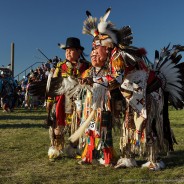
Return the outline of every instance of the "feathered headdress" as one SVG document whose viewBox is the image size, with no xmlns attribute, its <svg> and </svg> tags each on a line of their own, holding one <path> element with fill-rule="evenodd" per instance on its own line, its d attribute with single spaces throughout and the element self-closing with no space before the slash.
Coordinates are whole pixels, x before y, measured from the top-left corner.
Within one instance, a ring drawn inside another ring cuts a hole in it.
<svg viewBox="0 0 184 184">
<path fill-rule="evenodd" d="M 105 13 L 103 17 L 101 17 L 99 22 L 98 24 L 97 19 L 96 17 L 92 17 L 91 13 L 88 11 L 86 11 L 87 19 L 84 21 L 83 30 L 82 29 L 83 34 L 88 34 L 94 37 L 93 43 L 93 47 L 96 45 L 100 45 L 104 46 L 113 47 L 113 43 L 114 44 L 119 47 L 131 45 L 133 37 L 132 36 L 132 32 L 130 26 L 125 26 L 119 30 L 115 28 L 115 26 L 112 22 L 108 21 L 107 20 L 108 17 L 111 11 L 111 8 L 108 8 Z"/>
</svg>

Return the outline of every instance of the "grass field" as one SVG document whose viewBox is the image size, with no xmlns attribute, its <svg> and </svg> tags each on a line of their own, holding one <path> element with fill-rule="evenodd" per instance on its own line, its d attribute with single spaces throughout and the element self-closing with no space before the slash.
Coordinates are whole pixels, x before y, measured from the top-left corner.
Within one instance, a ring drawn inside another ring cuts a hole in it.
<svg viewBox="0 0 184 184">
<path fill-rule="evenodd" d="M 166 169 L 161 171 L 150 171 L 139 167 L 131 169 L 115 169 L 111 167 L 106 168 L 98 165 L 77 165 L 78 160 L 69 158 L 63 158 L 51 163 L 48 159 L 47 153 L 49 144 L 48 128 L 44 126 L 43 121 L 46 117 L 46 113 L 44 109 L 34 110 L 31 111 L 23 109 L 15 109 L 15 111 L 11 113 L 3 113 L 1 108 L 0 110 L 0 183 L 5 184 L 7 183 L 12 184 L 43 184 L 45 183 L 50 184 L 91 183 L 105 184 L 108 183 L 164 183 L 184 183 L 184 110 L 178 111 L 170 110 L 170 119 L 178 144 L 179 145 L 174 145 L 175 151 L 170 158 L 165 158 L 163 159 L 166 164 Z M 119 133 L 114 134 L 114 140 L 115 148 L 118 150 Z"/>
</svg>

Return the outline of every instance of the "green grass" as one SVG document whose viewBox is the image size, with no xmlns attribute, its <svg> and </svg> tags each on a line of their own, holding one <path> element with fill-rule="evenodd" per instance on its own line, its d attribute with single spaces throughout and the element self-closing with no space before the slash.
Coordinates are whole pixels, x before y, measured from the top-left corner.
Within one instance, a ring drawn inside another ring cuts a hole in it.
<svg viewBox="0 0 184 184">
<path fill-rule="evenodd" d="M 165 170 L 153 172 L 139 167 L 131 169 L 115 169 L 111 167 L 106 168 L 98 165 L 78 165 L 77 160 L 69 158 L 63 158 L 51 163 L 48 159 L 47 153 L 49 144 L 48 128 L 44 126 L 43 121 L 46 117 L 46 113 L 44 109 L 35 110 L 31 111 L 23 109 L 17 109 L 12 113 L 3 113 L 0 108 L 0 183 L 23 184 L 21 183 L 30 184 L 41 184 L 45 183 L 50 184 L 62 183 L 60 184 L 81 183 L 124 183 L 184 183 L 184 110 L 178 111 L 170 109 L 170 115 L 171 125 L 179 145 L 174 145 L 175 151 L 173 157 L 164 159 L 166 166 Z M 114 141 L 115 147 L 118 153 L 119 132 L 114 134 Z"/>
</svg>

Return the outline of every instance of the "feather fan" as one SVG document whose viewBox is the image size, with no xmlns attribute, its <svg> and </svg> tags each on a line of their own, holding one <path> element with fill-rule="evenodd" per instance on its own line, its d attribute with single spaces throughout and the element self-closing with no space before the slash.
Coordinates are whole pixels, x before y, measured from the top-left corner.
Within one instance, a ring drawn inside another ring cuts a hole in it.
<svg viewBox="0 0 184 184">
<path fill-rule="evenodd" d="M 42 80 L 44 81 L 37 81 L 30 83 L 30 85 L 28 91 L 31 96 L 45 96 L 46 92 L 47 80 Z M 57 93 L 56 92 L 62 85 L 63 78 L 59 77 L 55 77 L 57 78 L 51 78 L 50 87 L 50 89 L 47 95 L 50 96 L 57 96 Z"/>
</svg>

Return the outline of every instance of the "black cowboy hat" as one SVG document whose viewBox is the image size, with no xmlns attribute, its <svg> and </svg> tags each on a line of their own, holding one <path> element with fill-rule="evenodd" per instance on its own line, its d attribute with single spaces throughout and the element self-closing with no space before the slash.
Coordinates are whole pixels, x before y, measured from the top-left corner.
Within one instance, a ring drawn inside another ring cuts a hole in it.
<svg viewBox="0 0 184 184">
<path fill-rule="evenodd" d="M 77 38 L 73 37 L 69 37 L 68 39 L 67 37 L 66 44 L 65 45 L 58 43 L 58 46 L 63 49 L 66 50 L 68 48 L 78 48 L 82 50 L 84 50 L 84 46 L 83 48 L 80 44 L 80 40 Z"/>
</svg>

